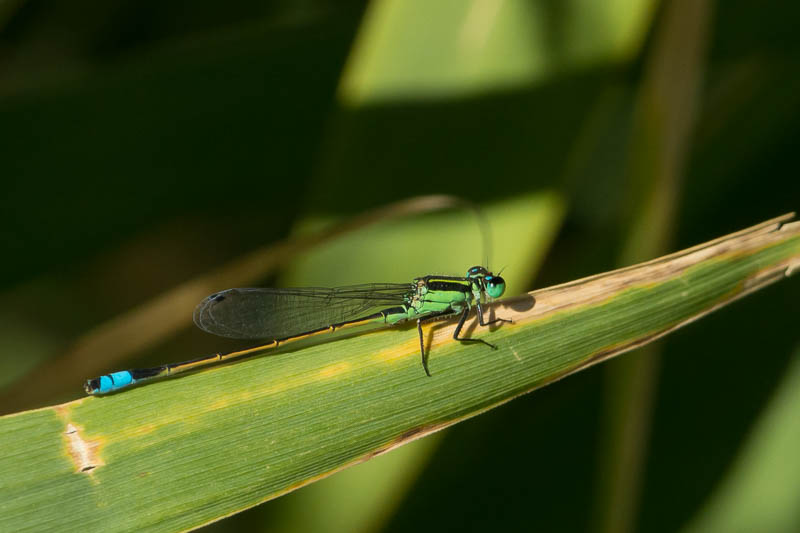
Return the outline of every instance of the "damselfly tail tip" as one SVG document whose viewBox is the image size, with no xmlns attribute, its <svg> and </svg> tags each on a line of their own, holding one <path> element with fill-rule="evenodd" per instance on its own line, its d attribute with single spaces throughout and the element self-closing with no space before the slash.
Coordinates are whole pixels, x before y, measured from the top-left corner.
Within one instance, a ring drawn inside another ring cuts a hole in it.
<svg viewBox="0 0 800 533">
<path fill-rule="evenodd" d="M 87 394 L 92 395 L 99 393 L 100 383 L 100 378 L 92 378 L 94 379 L 87 380 L 84 385 L 84 389 Z"/>
</svg>

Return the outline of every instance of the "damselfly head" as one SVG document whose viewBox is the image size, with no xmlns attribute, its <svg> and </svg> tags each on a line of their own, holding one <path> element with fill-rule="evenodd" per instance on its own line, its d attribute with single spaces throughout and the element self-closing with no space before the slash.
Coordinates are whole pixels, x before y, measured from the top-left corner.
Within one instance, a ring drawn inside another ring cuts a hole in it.
<svg viewBox="0 0 800 533">
<path fill-rule="evenodd" d="M 466 277 L 472 279 L 476 280 L 486 293 L 488 295 L 492 298 L 498 298 L 502 296 L 505 290 L 506 285 L 504 279 L 498 275 L 494 275 L 484 267 L 480 266 L 474 266 L 467 271 Z"/>
</svg>

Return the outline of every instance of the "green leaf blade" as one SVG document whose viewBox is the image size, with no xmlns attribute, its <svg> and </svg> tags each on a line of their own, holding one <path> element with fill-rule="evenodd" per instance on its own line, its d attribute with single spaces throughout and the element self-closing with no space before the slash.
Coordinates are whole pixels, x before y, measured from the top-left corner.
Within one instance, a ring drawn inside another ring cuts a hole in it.
<svg viewBox="0 0 800 533">
<path fill-rule="evenodd" d="M 420 365 L 416 332 L 412 325 L 301 348 L 285 347 L 285 351 L 100 398 L 91 398 L 0 419 L 0 438 L 6 450 L 15 450 L 0 462 L 0 529 L 15 530 L 58 524 L 59 530 L 119 530 L 137 528 L 166 532 L 193 528 L 247 508 L 471 416 L 593 364 L 646 343 L 741 296 L 784 277 L 800 265 L 800 224 L 772 221 L 731 236 L 637 266 L 538 291 L 492 305 L 490 315 L 513 319 L 515 323 L 482 329 L 473 317 L 465 328 L 467 335 L 488 339 L 499 348 L 462 344 L 452 339 L 453 322 L 440 322 L 425 329 L 433 377 L 426 377 Z"/>
</svg>

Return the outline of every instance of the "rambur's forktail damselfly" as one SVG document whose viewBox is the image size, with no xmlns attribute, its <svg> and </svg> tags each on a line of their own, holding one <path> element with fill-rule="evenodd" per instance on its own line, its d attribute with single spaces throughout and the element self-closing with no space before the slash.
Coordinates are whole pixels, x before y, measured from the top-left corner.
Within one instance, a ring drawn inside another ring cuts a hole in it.
<svg viewBox="0 0 800 533">
<path fill-rule="evenodd" d="M 259 288 L 230 289 L 210 295 L 194 311 L 194 324 L 210 333 L 226 337 L 245 339 L 272 339 L 267 343 L 253 348 L 227 353 L 220 353 L 193 360 L 151 368 L 120 371 L 87 380 L 85 387 L 87 394 L 104 394 L 117 391 L 152 379 L 169 376 L 256 353 L 265 349 L 274 348 L 287 342 L 355 326 L 392 325 L 416 319 L 424 371 L 430 377 L 423 337 L 422 324 L 448 316 L 461 315 L 452 338 L 464 342 L 477 342 L 496 348 L 486 340 L 461 337 L 460 333 L 471 308 L 475 305 L 481 326 L 510 321 L 503 319 L 485 320 L 483 306 L 486 297 L 499 298 L 505 292 L 505 280 L 480 266 L 469 268 L 465 277 L 424 276 L 402 284 L 377 283 L 331 288 L 291 288 L 281 289 Z"/>
</svg>

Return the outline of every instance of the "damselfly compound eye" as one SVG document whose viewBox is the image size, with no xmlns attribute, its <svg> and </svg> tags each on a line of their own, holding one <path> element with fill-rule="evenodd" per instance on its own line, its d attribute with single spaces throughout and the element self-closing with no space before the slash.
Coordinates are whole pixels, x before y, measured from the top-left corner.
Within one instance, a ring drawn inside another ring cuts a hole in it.
<svg viewBox="0 0 800 533">
<path fill-rule="evenodd" d="M 501 297 L 504 293 L 506 286 L 504 279 L 499 276 L 493 276 L 489 275 L 485 277 L 486 287 L 486 293 L 492 298 L 497 298 Z"/>
</svg>

